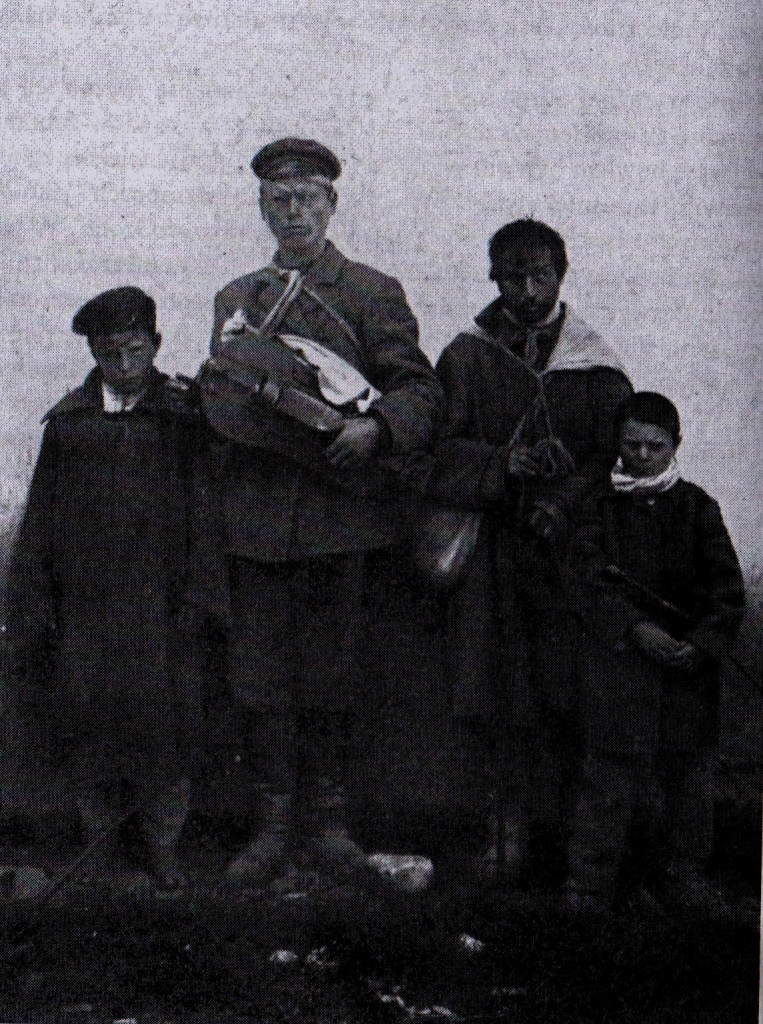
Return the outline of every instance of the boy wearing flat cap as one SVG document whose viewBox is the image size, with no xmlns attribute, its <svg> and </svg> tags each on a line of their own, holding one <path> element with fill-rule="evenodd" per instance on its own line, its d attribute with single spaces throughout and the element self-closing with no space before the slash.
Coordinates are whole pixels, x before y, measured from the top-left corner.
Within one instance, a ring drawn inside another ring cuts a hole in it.
<svg viewBox="0 0 763 1024">
<path fill-rule="evenodd" d="M 102 293 L 85 304 L 73 318 L 73 332 L 86 336 L 97 365 L 82 383 L 46 414 L 43 439 L 17 544 L 11 578 L 9 628 L 14 681 L 21 709 L 75 794 L 86 839 L 99 847 L 89 866 L 99 881 L 108 882 L 117 866 L 115 839 L 119 822 L 134 809 L 134 851 L 158 888 L 173 889 L 184 884 L 175 849 L 188 809 L 190 760 L 198 711 L 195 625 L 214 608 L 214 528 L 206 513 L 209 490 L 203 467 L 204 436 L 193 390 L 159 372 L 153 365 L 160 344 L 154 300 L 136 287 L 121 287 Z"/>
<path fill-rule="evenodd" d="M 245 321 L 257 330 L 282 296 L 289 281 L 300 289 L 281 322 L 282 331 L 345 361 L 370 384 L 368 401 L 347 419 L 312 467 L 257 443 L 231 444 L 223 486 L 233 579 L 232 685 L 251 709 L 249 748 L 261 790 L 261 827 L 252 844 L 230 865 L 229 876 L 249 883 L 286 872 L 296 848 L 312 862 L 341 872 L 363 866 L 366 858 L 347 830 L 345 785 L 352 771 L 352 743 L 370 669 L 362 648 L 369 630 L 369 586 L 380 573 L 373 558 L 400 543 L 409 503 L 393 486 L 372 497 L 363 489 L 363 479 L 380 457 L 402 458 L 430 441 L 442 399 L 441 387 L 418 344 L 418 326 L 399 281 L 343 256 L 325 236 L 338 202 L 334 184 L 341 171 L 340 161 L 324 146 L 312 140 L 285 138 L 264 147 L 251 162 L 260 183 L 260 212 L 278 245 L 271 265 L 226 284 L 215 300 L 212 354 L 224 354 L 232 325 Z"/>
</svg>

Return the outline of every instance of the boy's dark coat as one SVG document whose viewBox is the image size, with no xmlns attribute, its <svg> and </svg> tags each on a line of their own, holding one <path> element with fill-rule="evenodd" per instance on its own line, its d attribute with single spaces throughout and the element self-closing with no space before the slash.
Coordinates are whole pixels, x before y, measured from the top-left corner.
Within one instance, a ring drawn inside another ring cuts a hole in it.
<svg viewBox="0 0 763 1024">
<path fill-rule="evenodd" d="M 591 742 L 609 749 L 653 755 L 659 742 L 667 750 L 694 751 L 712 739 L 717 708 L 719 661 L 731 645 L 744 613 L 744 586 L 740 567 L 717 502 L 697 485 L 681 480 L 668 491 L 645 499 L 615 492 L 610 486 L 602 486 L 584 505 L 570 546 L 569 561 L 574 610 L 585 625 L 581 656 L 587 725 Z M 639 652 L 629 635 L 637 622 L 645 619 L 659 623 L 673 635 L 697 645 L 705 656 L 699 670 L 688 676 L 660 668 Z M 688 616 L 689 622 L 682 625 L 675 617 L 662 613 L 633 589 L 606 576 L 601 570 L 612 563 Z"/>
<path fill-rule="evenodd" d="M 198 613 L 225 614 L 228 593 L 204 447 L 206 443 L 195 397 L 154 369 L 146 392 L 132 413 L 105 415 L 99 369 L 46 415 L 46 426 L 13 561 L 9 593 L 9 633 L 13 687 L 19 715 L 37 730 L 38 740 L 58 758 L 82 741 L 89 750 L 140 776 L 176 771 L 194 742 L 199 709 L 196 665 Z"/>
</svg>

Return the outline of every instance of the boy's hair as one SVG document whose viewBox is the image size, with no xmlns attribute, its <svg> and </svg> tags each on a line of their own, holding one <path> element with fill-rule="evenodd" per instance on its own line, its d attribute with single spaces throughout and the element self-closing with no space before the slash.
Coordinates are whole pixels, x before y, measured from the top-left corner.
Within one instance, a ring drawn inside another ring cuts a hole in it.
<svg viewBox="0 0 763 1024">
<path fill-rule="evenodd" d="M 489 255 L 491 266 L 490 280 L 496 280 L 496 272 L 506 250 L 518 244 L 524 243 L 529 245 L 546 246 L 550 250 L 555 271 L 560 282 L 566 272 L 568 265 L 565 242 L 559 233 L 544 223 L 530 218 L 524 218 L 505 225 L 492 236 L 489 243 Z"/>
<path fill-rule="evenodd" d="M 621 404 L 616 411 L 614 419 L 615 435 L 618 439 L 624 423 L 628 420 L 655 425 L 669 433 L 675 445 L 679 443 L 681 436 L 680 418 L 676 406 L 665 396 L 655 392 L 644 391 L 634 393 Z"/>
</svg>

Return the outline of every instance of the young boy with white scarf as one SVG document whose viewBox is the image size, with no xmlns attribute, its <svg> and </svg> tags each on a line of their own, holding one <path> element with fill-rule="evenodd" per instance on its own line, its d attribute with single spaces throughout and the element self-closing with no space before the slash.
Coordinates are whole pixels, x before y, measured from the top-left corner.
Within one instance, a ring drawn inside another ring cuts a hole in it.
<svg viewBox="0 0 763 1024">
<path fill-rule="evenodd" d="M 626 399 L 615 416 L 619 455 L 609 481 L 590 496 L 573 533 L 568 554 L 570 608 L 583 627 L 580 678 L 586 730 L 586 754 L 569 847 L 570 874 L 562 900 L 565 910 L 585 914 L 606 911 L 617 895 L 618 877 L 634 822 L 647 807 L 653 823 L 658 808 L 663 842 L 657 873 L 632 894 L 641 905 L 654 905 L 654 897 L 671 912 L 714 918 L 728 909 L 704 876 L 713 841 L 713 809 L 710 780 L 717 729 L 719 662 L 733 641 L 743 615 L 744 591 L 740 567 L 717 502 L 701 488 L 682 479 L 674 456 L 681 442 L 679 415 L 673 403 L 655 392 L 639 392 Z"/>
</svg>

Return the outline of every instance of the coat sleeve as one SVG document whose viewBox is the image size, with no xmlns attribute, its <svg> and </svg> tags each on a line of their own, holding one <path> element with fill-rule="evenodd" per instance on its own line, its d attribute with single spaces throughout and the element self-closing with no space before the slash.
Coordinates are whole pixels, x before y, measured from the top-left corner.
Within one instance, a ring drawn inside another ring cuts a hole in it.
<svg viewBox="0 0 763 1024">
<path fill-rule="evenodd" d="M 616 459 L 617 453 L 617 441 L 614 435 L 614 419 L 617 409 L 633 392 L 632 386 L 625 374 L 617 370 L 605 367 L 601 367 L 591 374 L 589 391 L 587 399 L 590 417 L 587 451 L 578 468 L 579 475 L 586 479 L 601 480 L 607 477 Z"/>
<path fill-rule="evenodd" d="M 9 667 L 14 688 L 30 697 L 37 688 L 44 688 L 50 680 L 55 647 L 56 619 L 55 542 L 56 530 L 55 515 L 58 474 L 58 444 L 57 425 L 55 419 L 46 426 L 14 550 L 8 585 L 8 635 Z"/>
<path fill-rule="evenodd" d="M 224 323 L 240 308 L 246 309 L 251 304 L 253 297 L 252 285 L 248 290 L 237 282 L 233 282 L 225 287 L 215 296 L 213 325 L 210 350 L 212 356 L 218 355 L 221 350 L 221 334 Z"/>
<path fill-rule="evenodd" d="M 188 530 L 188 566 L 185 585 L 184 602 L 186 606 L 212 618 L 222 625 L 228 625 L 230 617 L 230 592 L 225 524 L 221 493 L 221 468 L 224 445 L 213 436 L 211 429 L 202 424 L 196 430 L 190 472 Z"/>
<path fill-rule="evenodd" d="M 212 356 L 219 355 L 222 327 L 225 321 L 235 310 L 229 309 L 229 303 L 226 291 L 216 294 L 214 301 L 214 310 L 212 334 L 210 345 L 210 352 Z"/>
<path fill-rule="evenodd" d="M 372 404 L 370 412 L 382 418 L 388 429 L 389 455 L 404 456 L 431 443 L 439 423 L 443 401 L 442 388 L 430 363 L 418 345 L 418 324 L 407 302 L 402 286 L 392 278 L 383 278 L 383 285 L 370 286 L 364 295 L 360 336 L 368 358 L 369 379 L 383 396 Z"/>
<path fill-rule="evenodd" d="M 745 605 L 744 582 L 736 553 L 725 525 L 719 505 L 714 499 L 707 496 L 698 509 L 694 553 L 696 561 L 700 611 L 699 618 L 684 638 L 715 660 L 720 660 L 728 650 L 741 624 Z"/>
<path fill-rule="evenodd" d="M 634 627 L 648 617 L 621 592 L 614 582 L 608 580 L 605 571 L 611 560 L 606 547 L 604 516 L 600 491 L 593 494 L 579 509 L 577 520 L 572 530 L 563 573 L 565 600 L 570 613 L 577 619 L 584 631 L 596 637 L 612 649 L 623 649 Z"/>
<path fill-rule="evenodd" d="M 490 508 L 507 501 L 506 458 L 505 450 L 498 446 L 475 438 L 474 401 L 483 385 L 474 380 L 467 354 L 456 338 L 440 355 L 436 368 L 445 396 L 445 412 L 443 429 L 430 459 L 423 486 L 428 495 L 443 503 L 478 510 Z"/>
</svg>

